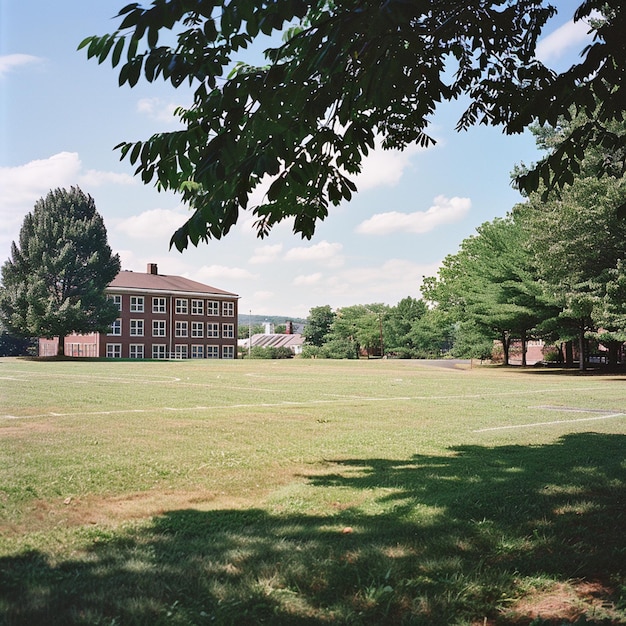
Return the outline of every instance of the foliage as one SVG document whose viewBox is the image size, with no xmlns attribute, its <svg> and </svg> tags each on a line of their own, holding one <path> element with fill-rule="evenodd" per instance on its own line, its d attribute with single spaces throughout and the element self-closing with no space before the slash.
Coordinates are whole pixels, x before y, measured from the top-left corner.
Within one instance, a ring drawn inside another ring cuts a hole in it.
<svg viewBox="0 0 626 626">
<path fill-rule="evenodd" d="M 500 340 L 504 351 L 504 364 L 509 362 L 509 348 L 512 338 L 520 338 L 524 341 L 542 322 L 555 314 L 552 302 L 546 297 L 539 283 L 535 260 L 530 251 L 528 234 L 512 217 L 508 216 L 482 224 L 473 235 L 462 242 L 458 253 L 446 257 L 437 277 L 431 277 L 424 281 L 423 294 L 426 299 L 439 305 L 454 322 L 470 322 L 473 328 L 480 328 L 485 340 Z"/>
<path fill-rule="evenodd" d="M 307 345 L 320 347 L 325 343 L 335 318 L 335 314 L 328 304 L 323 306 L 313 307 L 310 311 L 305 324 L 304 333 L 304 338 Z"/>
<path fill-rule="evenodd" d="M 471 321 L 467 320 L 466 321 L 455 324 L 453 330 L 453 345 L 451 351 L 453 357 L 460 358 L 486 360 L 490 360 L 493 356 L 495 351 L 493 339 L 490 333 L 486 334 L 484 328 L 480 327 Z"/>
<path fill-rule="evenodd" d="M 0 330 L 0 356 L 21 356 L 29 354 L 32 355 L 36 354 L 36 340 L 32 338 L 17 337 L 4 330 Z"/>
<path fill-rule="evenodd" d="M 549 321 L 550 329 L 561 338 L 578 338 L 581 369 L 585 368 L 585 339 L 600 328 L 613 333 L 626 331 L 622 294 L 620 287 L 622 261 L 626 256 L 626 224 L 621 207 L 626 205 L 626 184 L 623 177 L 608 176 L 597 178 L 597 161 L 601 154 L 606 161 L 615 161 L 600 145 L 588 148 L 581 159 L 581 171 L 560 194 L 530 193 L 525 203 L 513 208 L 514 219 L 527 233 L 534 260 L 544 291 L 559 308 L 558 319 Z M 540 146 L 552 151 L 558 150 L 564 133 L 585 123 L 586 118 L 582 116 L 570 122 L 564 119 L 558 129 L 535 129 Z M 613 340 L 606 334 L 604 339 L 614 352 Z M 620 129 L 614 124 L 612 128 L 616 133 Z M 622 121 L 621 132 L 626 127 Z"/>
<path fill-rule="evenodd" d="M 288 359 L 293 358 L 294 355 L 290 348 L 286 347 L 279 347 L 269 346 L 265 347 L 259 346 L 253 346 L 250 351 L 250 358 L 257 359 Z"/>
<path fill-rule="evenodd" d="M 409 358 L 414 356 L 415 347 L 415 343 L 411 332 L 414 325 L 426 314 L 427 310 L 425 302 L 411 297 L 406 297 L 397 303 L 394 307 L 390 307 L 384 317 L 384 344 L 386 353 L 393 353 L 397 356 Z"/>
<path fill-rule="evenodd" d="M 389 309 L 386 305 L 377 303 L 366 305 L 354 305 L 340 308 L 336 313 L 329 337 L 330 341 L 336 341 L 343 345 L 352 347 L 357 357 L 362 353 L 368 356 L 383 356 L 385 351 L 383 322 Z"/>
<path fill-rule="evenodd" d="M 385 148 L 403 148 L 415 142 L 425 147 L 434 142 L 426 130 L 438 103 L 466 96 L 468 104 L 456 127 L 464 130 L 478 123 L 502 125 L 506 133 L 518 133 L 533 122 L 555 124 L 559 116 L 584 111 L 590 122 L 565 137 L 559 148 L 536 169 L 520 178 L 522 187 L 536 190 L 541 178 L 557 187 L 571 181 L 586 145 L 601 144 L 619 153 L 626 139 L 607 130 L 607 124 L 623 115 L 621 84 L 625 55 L 623 6 L 616 0 L 585 0 L 576 12 L 576 20 L 583 20 L 594 10 L 605 10 L 607 19 L 597 24 L 594 44 L 585 50 L 582 62 L 557 76 L 534 57 L 536 42 L 546 21 L 556 11 L 541 0 L 454 1 L 441 3 L 321 1 L 309 3 L 302 0 L 225 2 L 217 0 L 154 0 L 149 9 L 130 3 L 117 14 L 118 30 L 108 35 L 87 37 L 79 46 L 100 63 L 108 59 L 119 69 L 119 85 L 135 86 L 142 76 L 149 82 L 163 79 L 177 87 L 187 82 L 194 90 L 192 106 L 176 111 L 185 129 L 157 134 L 145 141 L 123 142 L 117 146 L 144 182 L 181 192 L 194 214 L 171 238 L 178 249 L 227 234 L 243 210 L 253 211 L 261 238 L 278 222 L 292 217 L 294 232 L 310 239 L 318 222 L 326 217 L 329 207 L 350 199 L 356 189 L 352 178 L 361 171 L 364 157 L 379 143 Z M 267 66 L 256 67 L 233 61 L 246 48 L 282 32 L 284 42 L 266 50 Z M 254 190 L 271 181 L 267 194 L 255 205 L 251 201 Z"/>
<path fill-rule="evenodd" d="M 438 309 L 425 309 L 423 315 L 414 320 L 407 335 L 407 351 L 407 358 L 439 358 L 452 352 L 454 343 L 454 325 L 450 324 L 449 318 Z"/>
<path fill-rule="evenodd" d="M 113 255 L 108 245 L 105 225 L 95 206 L 94 200 L 75 186 L 69 190 L 59 189 L 50 192 L 36 203 L 33 211 L 25 216 L 19 235 L 19 245 L 12 242 L 11 257 L 2 265 L 2 285 L 0 289 L 0 315 L 7 328 L 13 333 L 27 337 L 59 337 L 59 353 L 62 354 L 64 337 L 71 332 L 105 331 L 118 314 L 116 307 L 106 299 L 105 289 L 121 269 L 118 255 Z"/>
<path fill-rule="evenodd" d="M 261 324 L 255 324 L 251 326 L 249 324 L 245 324 L 240 323 L 238 326 L 238 339 L 246 339 L 255 334 L 262 334 L 266 328 Z"/>
</svg>

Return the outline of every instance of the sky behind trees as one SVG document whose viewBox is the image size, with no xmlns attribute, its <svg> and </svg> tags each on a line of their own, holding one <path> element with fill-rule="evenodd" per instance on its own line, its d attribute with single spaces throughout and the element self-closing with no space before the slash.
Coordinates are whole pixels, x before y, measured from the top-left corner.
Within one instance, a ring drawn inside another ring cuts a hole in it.
<svg viewBox="0 0 626 626">
<path fill-rule="evenodd" d="M 241 219 L 226 238 L 180 252 L 168 249 L 171 234 L 189 215 L 174 193 L 161 193 L 133 177 L 133 167 L 112 149 L 117 143 L 148 138 L 151 134 L 178 127 L 172 113 L 177 105 L 188 105 L 191 92 L 185 85 L 177 90 L 166 84 L 140 82 L 134 89 L 117 87 L 118 74 L 107 62 L 100 66 L 76 48 L 86 36 L 112 32 L 118 22 L 111 19 L 126 2 L 86 3 L 82 0 L 12 2 L 0 0 L 0 263 L 9 257 L 11 240 L 16 240 L 25 214 L 51 189 L 76 185 L 94 198 L 98 212 L 103 216 L 114 253 L 120 253 L 123 268 L 143 272 L 148 262 L 157 262 L 161 273 L 182 275 L 241 295 L 241 313 L 306 317 L 311 307 L 328 304 L 333 308 L 360 303 L 381 302 L 392 305 L 407 296 L 418 297 L 422 277 L 435 274 L 441 261 L 482 223 L 505 214 L 521 197 L 511 188 L 509 174 L 517 162 L 531 163 L 539 157 L 532 135 L 503 136 L 498 129 L 481 127 L 459 134 L 453 129 L 463 109 L 462 102 L 443 106 L 431 122 L 437 145 L 427 149 L 413 147 L 402 152 L 377 150 L 369 156 L 362 174 L 356 180 L 359 192 L 352 201 L 333 209 L 309 242 L 293 235 L 288 224 L 275 227 L 267 239 L 257 240 L 250 219 Z M 560 13 L 550 23 L 537 53 L 546 64 L 559 71 L 576 61 L 586 41 L 587 26 L 570 22 L 578 2 L 554 1 Z M 258 52 L 250 51 L 245 61 L 262 62 Z"/>
</svg>

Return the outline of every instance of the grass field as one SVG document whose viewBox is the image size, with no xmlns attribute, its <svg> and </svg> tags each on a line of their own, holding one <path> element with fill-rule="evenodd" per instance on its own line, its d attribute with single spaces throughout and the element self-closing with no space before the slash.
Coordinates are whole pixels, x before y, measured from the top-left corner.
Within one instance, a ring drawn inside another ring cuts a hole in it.
<svg viewBox="0 0 626 626">
<path fill-rule="evenodd" d="M 465 366 L 449 367 L 417 361 L 190 361 L 164 362 L 45 361 L 0 358 L 0 625 L 286 624 L 626 624 L 626 376 Z"/>
</svg>

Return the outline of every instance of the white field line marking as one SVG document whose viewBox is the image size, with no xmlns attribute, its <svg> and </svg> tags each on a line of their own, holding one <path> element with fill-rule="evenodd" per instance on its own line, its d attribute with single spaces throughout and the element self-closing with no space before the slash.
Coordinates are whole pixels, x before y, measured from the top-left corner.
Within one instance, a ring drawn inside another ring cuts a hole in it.
<svg viewBox="0 0 626 626">
<path fill-rule="evenodd" d="M 105 411 L 54 413 L 46 413 L 22 416 L 0 415 L 0 419 L 17 419 L 51 417 L 49 416 L 67 417 L 81 415 L 87 416 L 110 415 L 129 413 L 145 413 L 163 411 L 175 411 L 218 410 L 260 408 L 285 408 L 290 406 L 297 407 L 309 406 L 319 404 L 339 404 L 356 400 L 364 402 L 420 401 L 445 400 L 472 399 L 487 397 L 502 397 L 506 396 L 550 393 L 559 389 L 545 389 L 541 390 L 503 392 L 434 396 L 389 396 L 383 397 L 341 396 L 335 395 L 335 399 L 316 399 L 304 401 L 285 401 L 269 403 L 244 403 L 228 405 L 216 405 L 205 407 L 156 407 L 145 409 L 122 409 Z M 592 387 L 571 389 L 571 391 L 583 391 L 613 388 L 608 386 L 603 387 L 596 386 Z M 495 430 L 513 427 L 507 426 L 503 427 L 494 427 Z M 586 419 L 605 419 L 606 417 Z M 624 415 L 620 413 L 615 416 Z"/>
<path fill-rule="evenodd" d="M 474 430 L 471 432 L 478 433 L 503 430 L 529 428 L 543 426 L 555 425 L 573 423 L 604 420 L 622 417 L 626 417 L 626 413 L 616 413 L 599 416 L 573 419 L 529 423 L 514 425 L 502 426 L 486 428 Z"/>
<path fill-rule="evenodd" d="M 86 384 L 93 381 L 100 382 L 116 382 L 122 384 L 176 384 L 179 386 L 184 386 L 204 388 L 213 388 L 260 392 L 267 392 L 272 393 L 289 391 L 289 388 L 264 388 L 230 385 L 223 385 L 218 382 L 212 383 L 195 383 L 183 381 L 182 378 L 177 377 L 147 378 L 143 379 L 138 376 L 122 377 L 106 377 L 97 375 L 93 376 L 82 374 L 62 374 L 56 375 L 35 372 L 33 376 L 41 378 L 53 378 L 58 377 L 71 378 L 74 384 Z M 18 378 L 0 377 L 0 380 L 8 380 L 19 382 L 27 383 L 32 381 L 26 376 L 23 378 Z M 21 371 L 17 370 L 16 372 L 22 374 L 32 374 L 32 372 Z"/>
<path fill-rule="evenodd" d="M 153 377 L 141 377 L 141 375 L 130 375 L 123 377 L 119 377 L 96 375 L 92 375 L 75 372 L 71 373 L 56 373 L 52 374 L 25 370 L 11 370 L 9 374 L 20 374 L 26 377 L 17 379 L 22 382 L 30 382 L 35 378 L 70 378 L 74 381 L 102 381 L 106 382 L 113 381 L 129 384 L 134 383 L 143 383 L 158 384 L 179 382 L 183 379 L 171 376 Z"/>
<path fill-rule="evenodd" d="M 402 400 L 406 401 L 417 400 L 423 401 L 442 400 L 475 399 L 494 397 L 502 397 L 522 395 L 540 394 L 564 391 L 559 388 L 549 389 L 551 388 L 541 389 L 495 392 L 482 392 L 474 394 L 461 394 L 439 395 L 428 396 L 424 395 L 410 396 L 398 396 L 376 397 L 352 395 L 330 394 L 323 394 L 327 396 L 341 398 L 348 400 L 377 401 L 385 401 Z M 608 386 L 599 386 L 577 387 L 567 391 L 573 392 L 611 389 L 614 387 Z"/>
<path fill-rule="evenodd" d="M 330 404 L 336 402 L 329 400 L 313 400 L 305 402 L 290 402 L 241 404 L 187 407 L 158 407 L 143 409 L 124 409 L 95 411 L 61 412 L 50 412 L 38 414 L 18 416 L 12 415 L 0 415 L 0 419 L 28 419 L 52 417 L 99 416 L 127 414 L 133 413 L 138 414 L 153 413 L 161 411 L 179 412 L 190 411 L 206 411 L 236 409 L 259 408 L 285 408 L 291 406 L 305 406 L 313 404 Z"/>
</svg>

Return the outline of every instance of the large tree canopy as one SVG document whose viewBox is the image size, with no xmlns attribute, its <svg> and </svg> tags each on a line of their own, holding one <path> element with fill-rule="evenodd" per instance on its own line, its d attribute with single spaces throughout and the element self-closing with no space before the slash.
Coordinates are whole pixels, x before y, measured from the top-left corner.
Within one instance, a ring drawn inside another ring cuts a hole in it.
<svg viewBox="0 0 626 626">
<path fill-rule="evenodd" d="M 12 242 L 11 257 L 1 267 L 2 283 L 0 287 L 0 318 L 9 330 L 18 335 L 28 337 L 59 337 L 59 354 L 63 354 L 64 337 L 71 332 L 105 331 L 118 314 L 117 308 L 106 298 L 105 289 L 121 269 L 118 255 L 113 255 L 107 241 L 106 228 L 92 197 L 85 194 L 76 186 L 68 190 L 56 189 L 37 202 L 32 212 L 26 215 L 19 236 L 19 245 Z"/>
<path fill-rule="evenodd" d="M 299 0 L 154 0 L 148 9 L 131 3 L 118 13 L 119 29 L 108 35 L 87 37 L 81 44 L 90 57 L 120 65 L 119 82 L 133 86 L 141 79 L 170 81 L 175 87 L 187 82 L 195 88 L 192 106 L 177 110 L 185 129 L 117 145 L 145 183 L 156 181 L 162 188 L 179 191 L 194 213 L 171 240 L 178 249 L 227 234 L 242 210 L 251 210 L 257 218 L 257 233 L 262 237 L 281 219 L 294 218 L 294 231 L 310 239 L 319 220 L 325 219 L 329 206 L 351 198 L 356 188 L 350 177 L 360 172 L 363 159 L 379 140 L 384 148 L 403 148 L 415 141 L 425 146 L 433 141 L 427 132 L 430 117 L 439 102 L 468 96 L 468 107 L 457 124 L 460 130 L 477 123 L 502 125 L 506 133 L 519 133 L 531 123 L 556 123 L 559 116 L 584 111 L 590 123 L 573 131 L 537 168 L 519 179 L 526 189 L 536 189 L 542 179 L 550 186 L 568 184 L 586 144 L 599 142 L 616 154 L 626 145 L 625 137 L 606 131 L 606 122 L 623 117 L 624 105 L 621 90 L 626 56 L 625 19 L 620 0 L 584 0 L 575 14 L 579 21 L 602 9 L 608 18 L 598 25 L 593 45 L 587 48 L 580 63 L 558 76 L 535 59 L 535 43 L 554 8 L 539 0 L 341 0 L 310 2 Z M 266 51 L 267 66 L 233 65 L 244 48 L 282 30 L 284 42 Z M 271 186 L 259 204 L 251 203 L 252 190 L 271 179 Z M 164 31 L 174 33 L 174 45 L 162 44 Z"/>
</svg>

